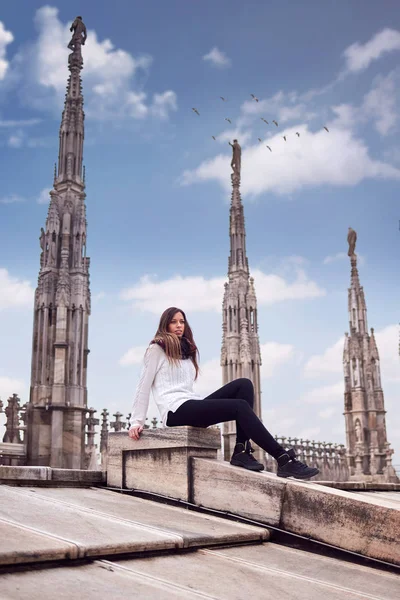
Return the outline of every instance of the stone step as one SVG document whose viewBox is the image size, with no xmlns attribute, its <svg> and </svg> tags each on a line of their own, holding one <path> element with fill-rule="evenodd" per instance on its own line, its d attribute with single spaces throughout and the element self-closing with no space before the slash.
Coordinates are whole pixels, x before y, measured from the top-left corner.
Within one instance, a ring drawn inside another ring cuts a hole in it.
<svg viewBox="0 0 400 600">
<path fill-rule="evenodd" d="M 182 549 L 237 543 L 261 542 L 269 538 L 269 533 L 265 528 L 249 526 L 156 503 L 99 489 L 49 488 L 31 488 L 0 485 L 0 565 L 16 565 L 53 560 L 70 560 L 86 558 L 96 558 L 121 554 L 151 552 L 163 550 L 175 551 Z"/>
<path fill-rule="evenodd" d="M 238 547 L 202 549 L 184 554 L 171 553 L 167 555 L 129 559 L 96 560 L 91 564 L 66 566 L 12 573 L 2 576 L 1 591 L 2 597 L 11 600 L 53 598 L 57 589 L 57 600 L 108 600 L 115 597 L 136 598 L 145 598 L 149 600 L 193 600 L 197 599 L 232 600 L 271 598 L 275 600 L 379 600 L 397 600 L 399 596 L 399 577 L 389 573 L 268 543 Z"/>
</svg>

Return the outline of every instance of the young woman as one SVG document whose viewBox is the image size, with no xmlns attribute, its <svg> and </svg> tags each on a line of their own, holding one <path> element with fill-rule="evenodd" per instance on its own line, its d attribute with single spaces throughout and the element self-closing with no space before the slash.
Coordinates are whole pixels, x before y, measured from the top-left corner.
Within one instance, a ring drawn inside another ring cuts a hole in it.
<svg viewBox="0 0 400 600">
<path fill-rule="evenodd" d="M 251 440 L 275 458 L 278 464 L 277 475 L 281 477 L 293 477 L 301 479 L 308 479 L 319 473 L 319 469 L 311 468 L 297 460 L 293 449 L 285 450 L 272 436 L 253 411 L 254 391 L 251 380 L 244 378 L 234 380 L 205 398 L 194 393 L 193 385 L 199 373 L 198 350 L 194 342 L 192 331 L 182 310 L 171 306 L 162 314 L 156 334 L 145 353 L 143 365 L 133 404 L 128 435 L 134 440 L 138 440 L 144 428 L 149 402 L 150 391 L 152 391 L 162 419 L 162 425 L 170 427 L 183 426 L 206 427 L 228 421 L 236 421 L 237 433 L 235 446 L 230 463 L 250 470 L 261 471 L 265 467 L 252 456 Z"/>
</svg>

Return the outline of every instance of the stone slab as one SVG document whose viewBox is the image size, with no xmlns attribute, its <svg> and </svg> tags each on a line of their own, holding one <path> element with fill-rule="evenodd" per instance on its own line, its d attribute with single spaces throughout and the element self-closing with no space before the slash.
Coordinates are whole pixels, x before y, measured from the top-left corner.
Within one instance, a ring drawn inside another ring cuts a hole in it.
<svg viewBox="0 0 400 600">
<path fill-rule="evenodd" d="M 359 497 L 354 493 L 330 488 L 313 483 L 279 479 L 276 475 L 264 472 L 253 474 L 225 463 L 197 458 L 192 458 L 193 487 L 195 503 L 210 508 L 226 511 L 249 518 L 347 550 L 395 564 L 400 564 L 400 511 L 364 497 Z"/>
<path fill-rule="evenodd" d="M 65 503 L 49 501 L 39 494 L 33 492 L 29 493 L 25 488 L 18 488 L 6 486 L 0 486 L 0 532 L 2 523 L 8 522 L 25 526 L 31 531 L 35 531 L 64 541 L 76 545 L 78 552 L 76 558 L 105 556 L 117 553 L 140 552 L 154 550 L 175 549 L 183 544 L 177 535 L 160 531 L 125 520 L 121 520 L 114 517 L 81 510 L 74 506 L 69 506 Z M 36 561 L 43 560 L 37 555 Z"/>
<path fill-rule="evenodd" d="M 72 559 L 78 557 L 78 550 L 75 544 L 70 542 L 45 535 L 38 531 L 31 530 L 25 526 L 0 519 L 0 565 L 11 565 L 29 563 L 37 561 L 39 556 L 41 561 Z"/>
<path fill-rule="evenodd" d="M 114 554 L 181 549 L 235 543 L 263 542 L 269 538 L 269 532 L 263 528 L 236 523 L 145 500 L 98 489 L 44 488 L 21 488 L 0 486 L 0 537 L 3 541 L 0 545 L 0 565 L 18 563 L 18 550 L 21 555 L 21 562 L 108 556 Z M 8 532 L 17 527 L 19 532 L 11 549 L 7 545 Z M 30 551 L 26 551 L 24 536 L 27 540 Z M 53 540 L 54 554 L 50 554 Z"/>
<path fill-rule="evenodd" d="M 126 520 L 133 524 L 148 527 L 155 531 L 176 535 L 182 542 L 180 547 L 187 548 L 204 545 L 211 546 L 215 544 L 265 541 L 269 539 L 269 533 L 266 529 L 249 525 L 238 523 L 172 506 L 157 503 L 147 500 L 100 489 L 82 489 L 76 490 L 70 489 L 46 488 L 37 493 L 33 490 L 26 490 L 35 493 L 35 497 L 80 510 L 122 520 Z"/>
<path fill-rule="evenodd" d="M 108 437 L 107 464 L 107 486 L 116 488 L 141 489 L 186 500 L 191 500 L 190 482 L 188 478 L 189 460 L 190 456 L 200 456 L 204 458 L 217 458 L 217 452 L 221 445 L 220 430 L 216 427 L 207 428 L 183 427 L 163 428 L 152 430 L 145 430 L 138 441 L 132 440 L 126 432 L 111 432 Z"/>
<path fill-rule="evenodd" d="M 109 600 L 115 598 L 134 598 L 150 600 L 198 600 L 207 596 L 201 596 L 189 588 L 185 589 L 175 584 L 164 583 L 156 578 L 145 578 L 127 569 L 105 563 L 97 562 L 93 564 L 70 567 L 61 567 L 44 570 L 19 572 L 1 575 L 1 600 L 19 600 L 23 599 L 36 600 L 75 600 Z"/>
<path fill-rule="evenodd" d="M 350 551 L 357 552 L 363 555 L 400 565 L 400 510 L 381 505 L 365 497 L 361 498 L 355 494 L 339 490 L 326 488 L 310 483 L 306 484 L 293 481 L 288 483 L 285 492 L 281 518 L 281 526 L 286 530 L 310 537 Z"/>
<path fill-rule="evenodd" d="M 360 481 L 334 482 L 336 481 L 316 481 L 317 485 L 322 485 L 333 488 L 351 491 L 363 490 L 376 491 L 400 491 L 400 483 L 390 483 L 388 482 L 376 483 Z"/>
<path fill-rule="evenodd" d="M 335 559 L 329 559 L 308 553 L 268 544 L 222 549 L 203 549 L 183 556 L 171 555 L 155 558 L 151 560 L 143 559 L 113 561 L 141 576 L 144 581 L 150 576 L 194 590 L 220 600 L 266 599 L 283 600 L 369 600 L 398 600 L 399 578 L 394 575 L 380 572 L 370 568 L 360 567 Z"/>
<path fill-rule="evenodd" d="M 71 484 L 76 485 L 85 485 L 89 486 L 103 484 L 106 480 L 106 473 L 101 471 L 76 469 L 63 469 L 38 466 L 3 466 L 0 466 L 0 484 L 6 483 L 8 486 L 14 482 L 19 485 L 44 484 L 67 485 Z"/>
<path fill-rule="evenodd" d="M 286 483 L 276 477 L 272 478 L 264 473 L 258 473 L 232 466 L 227 462 L 208 460 L 192 458 L 193 494 L 193 503 L 210 508 L 229 512 L 275 526 L 279 526 L 282 506 Z"/>
<path fill-rule="evenodd" d="M 194 599 L 233 600 L 272 598 L 276 600 L 375 600 L 398 600 L 399 577 L 382 571 L 267 543 L 241 547 L 218 549 L 204 549 L 186 554 L 172 554 L 148 558 L 97 560 L 92 564 L 3 574 L 1 584 L 2 600 L 20 600 L 25 597 L 31 600 L 52 600 L 57 589 L 57 600 L 81 600 L 84 591 L 84 600 L 108 600 L 117 596 L 141 598 L 152 600 Z"/>
</svg>

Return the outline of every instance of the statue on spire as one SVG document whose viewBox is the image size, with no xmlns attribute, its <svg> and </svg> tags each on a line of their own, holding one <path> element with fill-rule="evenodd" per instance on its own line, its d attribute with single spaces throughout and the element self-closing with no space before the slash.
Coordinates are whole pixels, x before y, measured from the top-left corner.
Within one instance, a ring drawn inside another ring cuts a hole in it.
<svg viewBox="0 0 400 600">
<path fill-rule="evenodd" d="M 239 144 L 237 139 L 234 139 L 232 145 L 230 141 L 229 144 L 232 148 L 232 154 L 231 167 L 233 170 L 235 175 L 239 176 L 240 178 L 241 164 L 241 147 Z"/>
<path fill-rule="evenodd" d="M 73 34 L 71 40 L 68 45 L 68 49 L 75 51 L 79 45 L 84 45 L 87 37 L 86 27 L 82 20 L 82 16 L 77 16 L 70 28 L 70 30 Z"/>
<path fill-rule="evenodd" d="M 348 254 L 349 257 L 355 256 L 355 249 L 357 238 L 357 232 L 350 227 L 348 229 L 348 233 L 347 240 L 349 245 Z"/>
</svg>

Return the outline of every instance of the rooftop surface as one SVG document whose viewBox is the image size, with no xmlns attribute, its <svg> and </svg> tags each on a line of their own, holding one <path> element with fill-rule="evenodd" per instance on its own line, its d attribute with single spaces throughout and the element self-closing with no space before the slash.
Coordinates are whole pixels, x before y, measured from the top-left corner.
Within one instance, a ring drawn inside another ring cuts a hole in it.
<svg viewBox="0 0 400 600">
<path fill-rule="evenodd" d="M 277 600 L 320 600 L 353 599 L 397 600 L 400 596 L 400 577 L 393 573 L 279 545 L 270 541 L 268 528 L 244 524 L 98 488 L 18 487 L 0 484 L 0 538 L 1 600 L 37 599 L 44 600 L 57 596 L 57 600 L 81 598 L 99 600 L 122 595 L 153 599 L 194 598 L 233 599 L 272 597 Z M 375 493 L 374 501 L 400 505 L 396 492 Z M 371 496 L 375 492 L 357 492 Z"/>
</svg>

